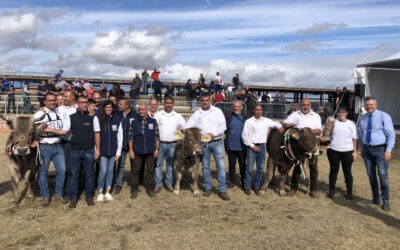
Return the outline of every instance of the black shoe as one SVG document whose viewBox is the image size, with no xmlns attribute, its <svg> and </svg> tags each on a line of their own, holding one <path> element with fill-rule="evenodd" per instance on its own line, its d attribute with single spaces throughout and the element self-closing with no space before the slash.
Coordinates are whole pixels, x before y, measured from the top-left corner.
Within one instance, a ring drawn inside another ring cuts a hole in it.
<svg viewBox="0 0 400 250">
<path fill-rule="evenodd" d="M 43 198 L 42 200 L 42 204 L 40 204 L 44 207 L 48 207 L 50 204 L 49 198 Z"/>
<path fill-rule="evenodd" d="M 212 191 L 211 190 L 210 188 L 209 190 L 205 190 L 205 192 L 203 194 L 204 197 L 209 197 L 210 196 Z"/>
<path fill-rule="evenodd" d="M 137 197 L 137 191 L 131 191 L 131 199 L 136 199 Z"/>
<path fill-rule="evenodd" d="M 344 197 L 346 200 L 353 200 L 353 198 L 352 194 L 345 194 Z"/>
<path fill-rule="evenodd" d="M 226 201 L 229 201 L 230 199 L 230 198 L 227 194 L 226 192 L 219 192 L 218 195 L 220 198 Z"/>
<path fill-rule="evenodd" d="M 69 202 L 63 198 L 65 197 L 56 196 L 54 200 L 55 200 L 55 202 L 62 204 L 66 204 Z"/>
<path fill-rule="evenodd" d="M 72 209 L 76 207 L 78 201 L 76 200 L 71 200 L 69 205 L 69 209 L 70 208 Z"/>
<path fill-rule="evenodd" d="M 159 193 L 161 190 L 161 186 L 159 186 L 155 188 L 154 191 L 155 193 Z"/>
<path fill-rule="evenodd" d="M 64 195 L 64 199 L 66 203 L 66 204 L 70 202 L 70 198 L 69 195 Z"/>
<path fill-rule="evenodd" d="M 152 198 L 154 198 L 156 196 L 156 192 L 154 190 L 150 190 L 150 188 L 147 192 L 149 197 Z"/>
<path fill-rule="evenodd" d="M 88 206 L 94 206 L 95 204 L 92 198 L 88 199 L 86 199 L 86 202 Z"/>
<path fill-rule="evenodd" d="M 251 195 L 251 190 L 249 189 L 245 189 L 244 192 L 246 195 Z"/>
<path fill-rule="evenodd" d="M 255 194 L 258 195 L 259 195 L 260 191 L 259 189 L 255 189 Z"/>
<path fill-rule="evenodd" d="M 122 188 L 122 187 L 118 185 L 115 187 L 114 194 L 119 194 L 121 192 Z"/>
<path fill-rule="evenodd" d="M 173 192 L 174 190 L 172 187 L 166 186 L 166 190 L 170 192 Z"/>
<path fill-rule="evenodd" d="M 390 207 L 389 202 L 383 202 L 382 209 L 385 211 L 391 211 Z"/>
<path fill-rule="evenodd" d="M 334 192 L 333 191 L 329 191 L 326 196 L 328 198 L 333 198 L 334 194 Z"/>
<path fill-rule="evenodd" d="M 364 203 L 366 205 L 379 205 L 380 203 L 380 201 L 379 200 L 371 199 L 373 200 L 369 200 Z"/>
<path fill-rule="evenodd" d="M 235 184 L 233 183 L 228 183 L 227 185 L 227 189 L 231 189 L 235 187 Z"/>
</svg>

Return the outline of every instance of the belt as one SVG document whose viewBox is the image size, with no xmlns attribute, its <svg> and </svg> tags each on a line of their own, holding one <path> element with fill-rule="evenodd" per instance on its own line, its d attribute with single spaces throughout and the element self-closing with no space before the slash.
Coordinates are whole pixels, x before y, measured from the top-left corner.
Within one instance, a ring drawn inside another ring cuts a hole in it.
<svg viewBox="0 0 400 250">
<path fill-rule="evenodd" d="M 39 143 L 40 145 L 53 146 L 62 146 L 62 144 L 60 143 L 52 143 L 54 144 L 46 143 Z"/>
<path fill-rule="evenodd" d="M 378 145 L 366 145 L 367 148 L 377 148 L 386 147 L 386 144 L 382 144 Z"/>
<path fill-rule="evenodd" d="M 254 143 L 254 145 L 258 146 L 263 145 L 265 145 L 265 143 Z"/>
<path fill-rule="evenodd" d="M 220 139 L 217 139 L 209 141 L 208 143 L 211 143 L 221 141 L 221 137 Z"/>
<path fill-rule="evenodd" d="M 172 144 L 178 142 L 176 140 L 174 141 L 169 141 L 171 142 L 164 141 L 160 141 L 160 143 L 167 144 Z"/>
</svg>

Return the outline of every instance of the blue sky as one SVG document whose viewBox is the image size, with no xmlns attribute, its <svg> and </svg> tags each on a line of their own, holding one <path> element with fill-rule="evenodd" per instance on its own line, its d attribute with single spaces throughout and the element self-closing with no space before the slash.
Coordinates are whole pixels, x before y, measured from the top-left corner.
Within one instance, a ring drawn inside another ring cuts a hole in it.
<svg viewBox="0 0 400 250">
<path fill-rule="evenodd" d="M 5 39 L 0 39 L 0 50 L 3 56 L 0 62 L 0 69 L 42 72 L 54 72 L 63 67 L 66 75 L 78 74 L 111 75 L 129 77 L 145 68 L 161 68 L 161 79 L 197 79 L 200 73 L 204 73 L 211 80 L 217 70 L 227 82 L 235 73 L 239 73 L 244 83 L 306 87 L 318 87 L 353 86 L 352 71 L 358 60 L 362 62 L 381 59 L 397 52 L 397 43 L 389 48 L 384 46 L 400 38 L 400 2 L 392 1 L 301 1 L 212 1 L 91 1 L 14 1 L 0 2 L 0 32 Z M 376 55 L 370 52 L 383 46 Z"/>
</svg>

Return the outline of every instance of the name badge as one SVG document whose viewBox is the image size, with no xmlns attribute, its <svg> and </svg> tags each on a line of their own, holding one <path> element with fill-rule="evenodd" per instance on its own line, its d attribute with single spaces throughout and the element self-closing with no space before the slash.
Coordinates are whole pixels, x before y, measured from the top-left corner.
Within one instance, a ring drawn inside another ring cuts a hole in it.
<svg viewBox="0 0 400 250">
<path fill-rule="evenodd" d="M 118 130 L 118 126 L 116 125 L 112 125 L 112 131 L 117 131 Z"/>
<path fill-rule="evenodd" d="M 149 126 L 149 130 L 153 130 L 154 128 L 153 124 L 148 124 Z"/>
<path fill-rule="evenodd" d="M 62 129 L 62 122 L 61 120 L 57 120 L 55 121 L 48 121 L 47 124 L 48 125 L 53 128 L 58 130 Z"/>
</svg>

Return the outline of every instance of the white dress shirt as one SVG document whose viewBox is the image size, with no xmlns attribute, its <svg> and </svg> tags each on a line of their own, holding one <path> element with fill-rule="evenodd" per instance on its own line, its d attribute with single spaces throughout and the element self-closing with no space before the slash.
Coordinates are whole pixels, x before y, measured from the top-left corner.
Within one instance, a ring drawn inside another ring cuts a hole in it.
<svg viewBox="0 0 400 250">
<path fill-rule="evenodd" d="M 193 113 L 186 124 L 185 128 L 189 128 L 194 127 L 201 129 L 201 134 L 211 133 L 215 136 L 211 139 L 213 140 L 221 139 L 223 134 L 226 129 L 226 121 L 223 112 L 218 107 L 211 106 L 209 110 L 198 109 Z"/>
<path fill-rule="evenodd" d="M 295 127 L 301 129 L 307 127 L 311 129 L 320 129 L 322 132 L 322 128 L 321 119 L 319 115 L 311 110 L 309 114 L 304 114 L 300 111 L 297 111 L 289 115 L 283 122 L 283 123 L 288 124 L 295 124 Z"/>
<path fill-rule="evenodd" d="M 69 127 L 70 120 L 69 116 L 72 114 L 76 113 L 77 105 L 70 106 L 66 106 L 64 105 L 56 108 L 56 112 L 62 121 L 63 123 L 63 130 L 66 131 L 68 131 L 64 128 Z M 65 140 L 69 141 L 71 137 L 71 135 L 69 131 L 66 135 L 62 136 L 62 139 Z"/>
<path fill-rule="evenodd" d="M 59 130 L 63 129 L 63 123 L 60 117 L 59 118 L 55 111 L 50 110 L 45 107 L 44 110 L 46 112 L 40 111 L 36 112 L 33 117 L 34 119 L 36 118 L 40 118 L 44 113 L 48 114 L 40 121 L 36 123 L 39 123 L 46 122 L 48 125 L 55 129 Z M 43 132 L 42 131 L 39 135 L 39 143 L 53 144 L 62 142 L 61 141 L 61 136 L 56 135 L 51 133 Z M 49 118 L 50 115 L 50 120 Z"/>
<path fill-rule="evenodd" d="M 254 116 L 245 121 L 244 127 L 242 133 L 242 138 L 245 145 L 251 147 L 251 148 L 256 144 L 266 143 L 267 141 L 267 137 L 269 130 L 269 128 L 281 128 L 282 126 L 281 124 L 270 119 L 265 117 L 261 117 L 257 120 Z"/>
<path fill-rule="evenodd" d="M 156 119 L 159 129 L 160 141 L 165 142 L 169 142 L 176 141 L 175 131 L 180 128 L 184 129 L 186 122 L 182 115 L 178 113 L 173 110 L 169 113 L 165 112 L 165 110 L 164 110 L 157 112 L 154 117 L 154 119 Z"/>
</svg>

